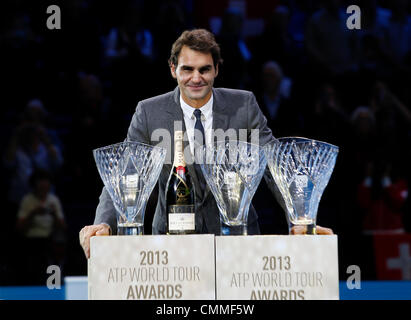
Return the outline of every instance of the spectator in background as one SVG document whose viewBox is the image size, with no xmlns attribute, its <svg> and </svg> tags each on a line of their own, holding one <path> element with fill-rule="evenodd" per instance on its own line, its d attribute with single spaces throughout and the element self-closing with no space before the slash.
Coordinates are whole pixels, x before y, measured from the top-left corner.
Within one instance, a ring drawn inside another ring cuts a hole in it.
<svg viewBox="0 0 411 320">
<path fill-rule="evenodd" d="M 103 63 L 108 72 L 107 82 L 110 94 L 112 98 L 120 117 L 124 116 L 136 99 L 141 98 L 144 91 L 152 89 L 146 84 L 151 82 L 150 71 L 155 59 L 154 40 L 153 33 L 144 23 L 144 12 L 138 4 L 128 3 L 121 12 L 119 20 L 109 31 L 107 35 L 103 38 L 104 48 L 103 56 L 104 58 Z M 146 77 L 139 77 L 142 73 Z M 138 91 L 134 88 L 142 88 Z"/>
<path fill-rule="evenodd" d="M 156 51 L 158 55 L 158 61 L 162 61 L 163 57 L 167 57 L 170 48 L 175 39 L 186 27 L 186 20 L 185 11 L 183 6 L 181 2 L 175 1 L 162 1 L 160 5 L 157 9 L 157 15 L 155 21 L 153 35 L 154 33 L 154 39 Z"/>
<path fill-rule="evenodd" d="M 387 43 L 387 37 L 388 23 L 391 12 L 388 10 L 377 5 L 377 0 L 362 0 L 359 4 L 361 11 L 361 29 L 355 31 L 358 39 L 359 53 L 358 51 L 359 67 L 363 71 L 371 72 L 379 77 L 388 75 L 392 72 L 389 64 Z"/>
<path fill-rule="evenodd" d="M 10 185 L 8 199 L 13 204 L 18 205 L 23 197 L 29 190 L 29 178 L 36 169 L 48 170 L 52 174 L 56 174 L 63 164 L 63 158 L 59 148 L 52 142 L 45 128 L 41 125 L 29 123 L 23 123 L 16 128 L 11 138 L 3 160 L 5 168 L 10 171 Z"/>
<path fill-rule="evenodd" d="M 410 154 L 407 147 L 410 143 L 411 112 L 388 88 L 383 82 L 377 81 L 372 90 L 369 99 L 369 106 L 361 106 L 356 108 L 352 114 L 351 119 L 351 127 L 346 138 L 346 151 L 351 159 L 351 164 L 346 166 L 354 173 L 352 178 L 363 177 L 365 172 L 369 171 L 367 168 L 369 163 L 375 159 L 379 159 L 383 155 L 387 155 L 387 163 L 391 163 L 394 167 L 398 167 L 395 161 L 401 158 L 408 159 Z"/>
<path fill-rule="evenodd" d="M 344 74 L 355 69 L 355 55 L 356 51 L 354 34 L 346 26 L 346 21 L 347 17 L 345 13 L 340 10 L 340 0 L 323 0 L 323 8 L 313 14 L 307 23 L 306 32 L 306 47 L 313 64 L 319 66 L 320 73 L 327 77 L 332 77 Z"/>
<path fill-rule="evenodd" d="M 156 9 L 156 15 L 153 22 L 153 31 L 154 47 L 156 58 L 155 63 L 145 76 L 153 75 L 152 83 L 155 83 L 155 91 L 152 85 L 148 85 L 144 98 L 149 97 L 151 92 L 156 94 L 168 90 L 171 86 L 175 86 L 175 84 L 168 75 L 163 73 L 164 67 L 164 61 L 167 61 L 170 48 L 176 39 L 184 30 L 188 28 L 186 12 L 184 7 L 181 1 L 161 1 L 159 6 Z M 138 96 L 134 101 L 139 100 Z M 147 83 L 147 78 L 143 80 Z M 164 75 L 160 77 L 157 75 Z"/>
<path fill-rule="evenodd" d="M 66 153 L 65 181 L 60 190 L 64 190 L 64 196 L 75 201 L 85 201 L 95 195 L 91 192 L 95 189 L 95 179 L 96 169 L 94 160 L 90 151 L 100 146 L 100 141 L 105 141 L 108 127 L 114 132 L 114 138 L 120 134 L 117 129 L 122 123 L 124 115 L 111 112 L 109 102 L 106 97 L 100 78 L 93 74 L 82 72 L 77 74 L 76 81 L 76 93 L 73 100 L 75 106 L 72 113 L 74 116 L 72 126 L 66 143 L 67 155 Z"/>
<path fill-rule="evenodd" d="M 392 13 L 389 19 L 388 27 L 387 44 L 387 49 L 389 50 L 389 54 L 397 68 L 404 68 L 404 65 L 406 58 L 409 58 L 411 51 L 411 17 L 408 13 L 409 5 L 409 1 L 405 0 L 392 0 Z"/>
<path fill-rule="evenodd" d="M 222 54 L 225 58 L 224 62 L 221 67 L 220 74 L 222 86 L 240 89 L 244 89 L 248 87 L 250 83 L 250 79 L 248 79 L 249 66 L 252 56 L 243 36 L 243 27 L 244 19 L 243 15 L 239 9 L 231 7 L 225 10 L 223 17 L 221 29 L 216 39 L 221 48 Z"/>
<path fill-rule="evenodd" d="M 290 3 L 289 4 L 290 12 L 288 26 L 288 32 L 293 43 L 293 46 L 295 50 L 303 49 L 304 45 L 305 33 L 306 24 L 315 4 L 310 0 L 291 0 L 286 2 Z M 300 54 L 303 52 L 299 52 Z"/>
<path fill-rule="evenodd" d="M 26 194 L 21 201 L 18 213 L 17 229 L 23 237 L 22 248 L 20 248 L 20 253 L 25 264 L 25 271 L 30 273 L 28 279 L 40 281 L 44 278 L 47 266 L 53 264 L 57 264 L 61 266 L 64 255 L 61 254 L 65 241 L 64 233 L 66 227 L 61 203 L 58 197 L 51 193 L 51 178 L 47 171 L 37 170 L 30 176 L 31 191 Z"/>
<path fill-rule="evenodd" d="M 382 233 L 404 233 L 404 223 L 403 225 L 405 202 L 408 196 L 408 184 L 405 178 L 401 174 L 401 170 L 398 170 L 398 163 L 394 164 L 390 154 L 384 154 L 378 156 L 368 163 L 366 169 L 363 180 L 357 188 L 357 199 L 359 207 L 362 211 L 363 219 L 363 231 L 365 234 Z"/>
<path fill-rule="evenodd" d="M 296 106 L 291 103 L 292 80 L 284 75 L 281 67 L 276 61 L 266 61 L 260 69 L 260 80 L 255 90 L 258 103 L 267 120 L 268 127 L 275 132 L 277 137 L 298 135 L 298 130 L 301 119 Z M 266 183 L 261 183 L 258 187 L 257 191 L 253 199 L 253 203 L 259 215 L 260 228 L 263 234 L 268 234 L 272 233 L 279 234 L 289 234 L 288 226 L 285 218 L 283 209 L 276 200 L 268 202 L 264 200 L 273 196 Z"/>
<path fill-rule="evenodd" d="M 122 22 L 118 27 L 112 27 L 105 39 L 104 57 L 108 60 L 120 59 L 135 55 L 141 55 L 147 59 L 151 60 L 153 57 L 153 37 L 151 31 L 143 26 L 142 21 L 141 12 L 132 10 L 128 12 Z"/>
<path fill-rule="evenodd" d="M 257 99 L 261 109 L 267 119 L 268 125 L 272 130 L 275 130 L 277 136 L 282 137 L 280 136 L 298 135 L 298 128 L 302 119 L 296 108 L 291 102 L 291 96 L 292 80 L 284 75 L 281 67 L 276 61 L 268 61 L 262 66 L 261 81 L 261 89 Z"/>
<path fill-rule="evenodd" d="M 44 127 L 53 144 L 57 146 L 61 150 L 63 150 L 63 144 L 61 139 L 57 131 L 53 129 L 50 125 L 50 119 L 48 111 L 46 110 L 42 101 L 38 99 L 33 99 L 28 102 L 26 107 L 23 112 L 21 120 L 23 124 L 30 124 L 39 126 Z"/>
<path fill-rule="evenodd" d="M 348 116 L 335 87 L 328 83 L 321 86 L 319 90 L 318 95 L 314 104 L 314 110 L 305 114 L 305 127 L 309 136 L 321 140 L 326 141 L 333 144 L 340 145 L 342 144 L 345 138 L 345 129 L 349 124 Z"/>
<path fill-rule="evenodd" d="M 287 71 L 294 69 L 294 64 L 297 62 L 296 57 L 296 52 L 293 47 L 294 43 L 288 30 L 290 15 L 290 11 L 288 7 L 280 4 L 269 17 L 265 23 L 264 30 L 260 37 L 258 37 L 255 49 L 253 53 L 258 64 L 269 60 L 273 60 L 285 67 Z"/>
<path fill-rule="evenodd" d="M 386 42 L 386 46 L 391 64 L 392 77 L 386 80 L 392 87 L 396 89 L 396 93 L 401 95 L 401 99 L 404 99 L 407 104 L 411 103 L 411 93 L 409 89 L 411 81 L 411 17 L 410 12 L 411 6 L 409 1 L 405 0 L 393 0 L 395 1 L 390 1 L 391 13 L 388 24 Z"/>
<path fill-rule="evenodd" d="M 47 127 L 48 114 L 41 101 L 37 99 L 33 99 L 28 102 L 26 107 L 19 117 L 20 122 L 11 133 L 9 141 L 5 141 L 5 151 L 2 157 L 2 162 L 3 186 L 2 193 L 5 199 L 0 216 L 3 228 L 2 235 L 6 242 L 15 238 L 15 230 L 18 208 L 23 196 L 27 194 L 30 190 L 30 177 L 35 170 L 40 169 L 48 170 L 56 175 L 63 164 L 63 160 L 60 149 L 61 142 L 56 132 Z M 9 270 L 5 270 L 6 276 L 13 273 L 15 269 L 13 266 L 14 257 L 19 257 L 13 248 L 5 248 L 2 252 L 5 259 L 10 261 Z M 7 281 L 14 277 L 8 277 Z"/>
<path fill-rule="evenodd" d="M 405 232 L 410 233 L 411 233 L 411 198 L 410 194 L 409 189 L 408 189 L 406 200 L 404 207 L 404 214 L 403 221 Z M 411 181 L 411 177 L 409 173 L 408 172 L 409 179 L 408 177 L 408 181 Z"/>
<path fill-rule="evenodd" d="M 388 153 L 395 154 L 399 149 L 406 145 L 410 145 L 411 111 L 396 95 L 392 93 L 384 82 L 377 81 L 374 87 L 370 101 L 370 106 L 375 114 L 379 140 Z"/>
<path fill-rule="evenodd" d="M 349 130 L 349 136 L 347 145 L 349 145 L 349 149 L 347 150 L 352 158 L 352 165 L 356 165 L 353 167 L 349 166 L 351 170 L 354 169 L 356 179 L 362 176 L 369 162 L 376 157 L 376 152 L 379 147 L 377 139 L 377 126 L 375 113 L 368 106 L 358 106 L 351 115 L 351 130 Z"/>
<path fill-rule="evenodd" d="M 343 143 L 341 144 L 335 171 L 332 176 L 336 175 L 338 183 L 338 191 L 336 190 L 339 201 L 336 208 L 338 209 L 340 217 L 340 227 L 342 231 L 351 234 L 362 235 L 363 221 L 363 215 L 358 206 L 358 187 L 362 182 L 368 163 L 375 158 L 379 147 L 377 138 L 376 121 L 374 112 L 368 106 L 359 106 L 351 113 L 348 126 L 344 130 L 345 135 Z M 345 197 L 340 197 L 342 192 Z"/>
<path fill-rule="evenodd" d="M 79 72 L 77 75 L 78 103 L 76 110 L 75 109 L 76 116 L 86 123 L 97 121 L 102 121 L 106 120 L 108 111 L 106 107 L 103 92 L 103 86 L 99 77 L 91 73 Z"/>
<path fill-rule="evenodd" d="M 410 142 L 409 134 L 411 125 L 411 112 L 387 87 L 383 82 L 378 81 L 374 86 L 369 101 L 370 107 L 357 107 L 352 116 L 353 129 L 345 150 L 349 155 L 350 161 L 346 166 L 346 177 L 355 184 L 356 195 L 354 199 L 356 204 L 357 219 L 361 218 L 364 233 L 387 232 L 404 232 L 405 204 L 408 197 L 409 174 L 407 169 L 410 158 L 409 146 Z"/>
</svg>

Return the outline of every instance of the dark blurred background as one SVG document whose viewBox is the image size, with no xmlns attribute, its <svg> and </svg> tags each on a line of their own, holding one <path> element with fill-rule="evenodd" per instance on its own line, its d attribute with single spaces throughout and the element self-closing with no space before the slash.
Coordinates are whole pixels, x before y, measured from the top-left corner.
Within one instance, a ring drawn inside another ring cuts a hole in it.
<svg viewBox="0 0 411 320">
<path fill-rule="evenodd" d="M 411 274 L 400 271 L 411 267 L 407 259 L 395 271 L 379 265 L 380 257 L 399 256 L 398 243 L 410 243 L 411 215 L 409 191 L 411 154 L 411 29 L 410 2 L 405 0 L 322 1 L 306 0 L 272 1 L 244 0 L 159 0 L 99 1 L 95 0 L 37 1 L 3 0 L 0 15 L 0 68 L 1 72 L 0 145 L 2 152 L 0 186 L 1 190 L 0 285 L 45 285 L 47 265 L 58 264 L 64 275 L 87 275 L 87 263 L 78 240 L 78 233 L 83 226 L 92 224 L 102 185 L 92 155 L 92 149 L 124 140 L 132 115 L 139 100 L 173 90 L 176 85 L 169 72 L 167 61 L 172 44 L 184 29 L 203 27 L 215 32 L 224 60 L 215 86 L 253 90 L 275 136 L 302 136 L 329 142 L 340 147 L 336 167 L 320 202 L 317 224 L 332 228 L 339 236 L 340 278 L 345 280 L 347 265 L 360 265 L 363 279 L 407 279 Z M 253 201 L 258 213 L 263 234 L 287 234 L 287 228 L 284 214 L 262 181 Z M 33 194 L 54 195 L 52 211 L 29 213 Z M 356 3 L 361 9 L 361 30 L 348 30 L 346 7 Z M 61 30 L 48 30 L 46 23 L 49 16 L 45 11 L 50 4 L 61 8 Z M 155 188 L 147 207 L 145 232 L 149 235 L 157 196 Z"/>
</svg>

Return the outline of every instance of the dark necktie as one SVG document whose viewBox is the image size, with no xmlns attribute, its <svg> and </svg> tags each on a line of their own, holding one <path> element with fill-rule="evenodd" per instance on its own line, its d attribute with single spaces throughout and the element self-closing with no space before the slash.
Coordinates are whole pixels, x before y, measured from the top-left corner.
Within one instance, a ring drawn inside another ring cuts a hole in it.
<svg viewBox="0 0 411 320">
<path fill-rule="evenodd" d="M 196 121 L 194 129 L 195 129 L 194 134 L 194 139 L 197 143 L 201 145 L 205 145 L 205 133 L 204 128 L 201 121 L 201 112 L 198 108 L 194 112 L 194 116 L 196 117 Z M 199 183 L 201 188 L 201 192 L 200 193 L 204 196 L 205 189 L 207 186 L 206 182 L 202 173 L 200 165 L 196 163 L 195 168 Z M 204 217 L 202 217 L 202 232 L 204 233 L 208 233 L 207 228 L 204 220 Z"/>
<path fill-rule="evenodd" d="M 202 145 L 205 145 L 205 135 L 204 128 L 201 121 L 201 111 L 198 109 L 197 108 L 194 112 L 194 116 L 196 117 L 196 121 L 195 126 L 194 128 L 198 131 L 195 131 L 195 136 L 196 140 L 194 140 Z M 197 135 L 200 133 L 201 133 L 201 137 Z"/>
</svg>

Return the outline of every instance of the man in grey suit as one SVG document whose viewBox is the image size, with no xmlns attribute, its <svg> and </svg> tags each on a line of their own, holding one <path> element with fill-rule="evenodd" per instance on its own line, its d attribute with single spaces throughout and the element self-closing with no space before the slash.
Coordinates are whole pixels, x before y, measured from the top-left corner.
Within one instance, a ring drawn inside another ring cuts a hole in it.
<svg viewBox="0 0 411 320">
<path fill-rule="evenodd" d="M 166 163 L 163 167 L 159 179 L 159 195 L 152 226 L 153 234 L 166 233 L 166 221 L 165 188 L 171 168 L 170 158 L 174 153 L 173 139 L 176 126 L 181 125 L 180 129 L 188 133 L 188 141 L 185 141 L 185 147 L 193 148 L 195 128 L 205 134 L 203 142 L 211 143 L 213 138 L 212 131 L 229 132 L 237 138 L 250 141 L 254 137 L 260 145 L 264 145 L 274 138 L 260 109 L 253 94 L 247 91 L 218 88 L 213 88 L 214 79 L 218 76 L 218 67 L 221 62 L 220 49 L 214 38 L 213 34 L 203 29 L 198 29 L 183 32 L 173 45 L 169 62 L 171 74 L 177 80 L 178 86 L 174 91 L 139 102 L 128 131 L 127 140 L 137 141 L 153 145 L 159 145 L 159 132 L 166 129 L 171 138 L 167 148 L 167 156 Z M 201 172 L 195 169 L 191 161 L 187 161 L 189 170 L 195 185 L 197 206 L 196 217 L 196 229 L 203 233 L 220 234 L 219 211 L 214 198 L 204 181 Z M 80 241 L 87 257 L 89 256 L 89 242 L 91 236 L 115 234 L 117 225 L 115 209 L 107 191 L 103 188 L 96 214 L 94 225 L 84 227 L 80 233 Z M 249 212 L 248 223 L 248 234 L 258 234 L 259 230 L 256 212 L 251 205 Z M 270 175 L 266 174 L 266 179 L 271 179 Z"/>
</svg>

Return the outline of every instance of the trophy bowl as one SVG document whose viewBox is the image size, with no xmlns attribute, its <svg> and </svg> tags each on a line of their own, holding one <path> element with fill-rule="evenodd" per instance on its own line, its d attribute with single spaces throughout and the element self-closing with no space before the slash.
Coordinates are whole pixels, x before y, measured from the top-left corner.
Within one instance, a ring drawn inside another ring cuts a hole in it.
<svg viewBox="0 0 411 320">
<path fill-rule="evenodd" d="M 160 174 L 166 155 L 166 149 L 131 141 L 126 141 L 92 150 L 99 174 L 113 202 L 117 216 L 117 234 L 122 235 L 140 235 L 144 234 L 144 218 L 145 208 L 150 195 Z"/>
<path fill-rule="evenodd" d="M 197 163 L 199 163 L 204 176 L 215 198 L 220 212 L 221 230 L 221 235 L 247 235 L 247 227 L 248 213 L 251 201 L 264 173 L 267 163 L 263 148 L 257 145 L 235 140 L 218 141 L 212 146 L 202 146 L 196 154 L 197 158 Z"/>
<path fill-rule="evenodd" d="M 306 226 L 306 234 L 315 234 L 317 213 L 320 200 L 324 190 L 327 185 L 334 168 L 339 149 L 338 147 L 328 143 L 301 137 L 284 137 L 271 142 L 264 146 L 267 159 L 268 166 L 276 184 L 276 195 L 277 200 L 283 208 L 285 212 L 290 231 L 293 226 Z"/>
</svg>

